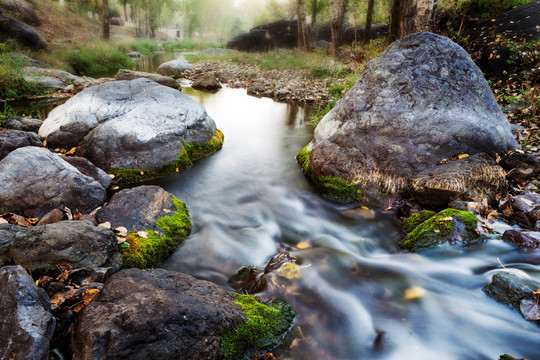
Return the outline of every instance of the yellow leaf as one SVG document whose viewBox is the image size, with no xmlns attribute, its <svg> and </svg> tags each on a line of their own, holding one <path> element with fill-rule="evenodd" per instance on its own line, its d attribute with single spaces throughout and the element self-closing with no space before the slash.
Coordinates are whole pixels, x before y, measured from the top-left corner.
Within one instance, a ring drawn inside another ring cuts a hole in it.
<svg viewBox="0 0 540 360">
<path fill-rule="evenodd" d="M 89 289 L 85 291 L 84 291 L 81 296 L 85 306 L 86 305 L 91 301 L 93 300 L 93 298 L 101 291 L 98 289 Z"/>
<path fill-rule="evenodd" d="M 70 154 L 74 154 L 76 151 L 76 147 L 71 148 L 67 153 Z"/>
<path fill-rule="evenodd" d="M 289 262 L 290 263 L 285 263 L 279 268 L 277 272 L 279 276 L 284 277 L 290 280 L 296 279 L 300 278 L 300 273 L 298 267 L 295 263 Z"/>
<path fill-rule="evenodd" d="M 421 298 L 425 296 L 426 292 L 427 291 L 423 288 L 418 286 L 414 286 L 410 288 L 405 290 L 404 296 L 404 300 L 413 300 Z"/>
<path fill-rule="evenodd" d="M 361 209 L 367 210 L 371 210 L 367 207 L 365 206 L 362 206 Z"/>
<path fill-rule="evenodd" d="M 305 242 L 303 241 L 301 242 L 300 242 L 295 246 L 299 249 L 304 249 L 311 248 L 311 244 L 309 242 Z"/>
<path fill-rule="evenodd" d="M 458 159 L 461 159 L 469 157 L 469 155 L 467 154 L 462 154 L 458 156 Z"/>
</svg>

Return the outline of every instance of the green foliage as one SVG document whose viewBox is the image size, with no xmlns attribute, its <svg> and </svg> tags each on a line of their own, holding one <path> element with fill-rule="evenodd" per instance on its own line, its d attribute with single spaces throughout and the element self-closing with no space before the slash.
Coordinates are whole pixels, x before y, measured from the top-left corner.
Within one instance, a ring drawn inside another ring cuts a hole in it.
<svg viewBox="0 0 540 360">
<path fill-rule="evenodd" d="M 455 229 L 456 223 L 464 227 L 464 232 L 465 236 L 461 240 L 465 242 L 470 242 L 477 239 L 479 236 L 476 232 L 477 219 L 474 215 L 468 212 L 454 209 L 446 209 L 431 217 L 417 226 L 401 240 L 400 245 L 403 249 L 412 251 L 423 249 L 437 245 L 444 242 L 455 240 L 455 239 L 448 238 Z"/>
<path fill-rule="evenodd" d="M 540 39 L 536 39 L 523 42 L 507 41 L 507 45 L 510 52 L 508 63 L 517 67 L 517 71 L 522 70 L 528 71 L 532 68 L 540 64 Z"/>
<path fill-rule="evenodd" d="M 438 6 L 440 10 L 446 12 L 456 12 L 462 16 L 467 17 L 474 17 L 487 18 L 495 16 L 513 8 L 530 2 L 532 0 L 440 0 Z"/>
<path fill-rule="evenodd" d="M 403 230 L 408 233 L 412 232 L 416 227 L 436 214 L 434 211 L 424 210 L 421 211 L 413 214 L 409 217 L 403 222 Z"/>
<path fill-rule="evenodd" d="M 132 51 L 136 51 L 140 53 L 145 56 L 151 55 L 155 53 L 159 50 L 158 43 L 156 40 L 152 39 L 144 38 L 133 40 L 117 43 L 117 47 L 125 53 Z"/>
<path fill-rule="evenodd" d="M 227 331 L 222 336 L 222 348 L 224 352 L 225 360 L 250 359 L 258 353 L 270 350 L 279 345 L 282 339 L 291 327 L 296 315 L 291 306 L 285 302 L 260 303 L 251 295 L 246 295 L 235 293 L 235 303 L 241 307 L 243 313 L 248 320 Z"/>
<path fill-rule="evenodd" d="M 15 58 L 8 55 L 3 51 L 10 49 L 9 45 L 4 44 L 0 44 L 0 100 L 13 99 L 19 99 L 34 95 L 41 95 L 45 93 L 44 90 L 25 80 L 24 78 L 22 69 L 25 65 L 21 59 Z"/>
<path fill-rule="evenodd" d="M 189 50 L 187 51 L 196 50 L 198 51 L 203 50 L 210 48 L 225 48 L 225 43 L 221 43 L 201 40 L 191 39 L 183 39 L 178 41 L 172 41 L 163 43 L 163 49 L 167 51 L 175 52 Z"/>
<path fill-rule="evenodd" d="M 142 237 L 134 231 L 127 234 L 126 241 L 120 247 L 123 259 L 123 268 L 130 268 L 134 267 L 143 269 L 156 267 L 178 247 L 189 236 L 191 229 L 191 222 L 188 210 L 183 202 L 172 196 L 173 201 L 178 210 L 171 216 L 166 216 L 157 220 L 156 224 L 164 233 L 160 234 L 151 230 L 146 230 L 148 237 Z M 128 246 L 123 245 L 128 243 Z"/>
</svg>

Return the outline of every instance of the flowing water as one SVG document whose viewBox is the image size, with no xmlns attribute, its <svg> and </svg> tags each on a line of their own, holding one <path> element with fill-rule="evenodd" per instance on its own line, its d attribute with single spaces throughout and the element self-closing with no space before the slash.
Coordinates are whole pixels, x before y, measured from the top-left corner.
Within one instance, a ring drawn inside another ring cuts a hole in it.
<svg viewBox="0 0 540 360">
<path fill-rule="evenodd" d="M 473 247 L 443 246 L 416 254 L 400 252 L 396 244 L 402 235 L 399 224 L 390 216 L 377 213 L 373 216 L 351 218 L 346 210 L 351 206 L 323 199 L 304 176 L 294 157 L 311 139 L 313 129 L 305 125 L 302 108 L 265 99 L 247 96 L 245 90 L 226 88 L 215 94 L 207 94 L 187 88 L 185 92 L 204 106 L 225 135 L 224 148 L 211 157 L 197 162 L 188 171 L 155 182 L 188 204 L 193 222 L 192 234 L 162 266 L 167 269 L 179 271 L 228 287 L 227 279 L 244 265 L 265 266 L 277 249 L 300 245 L 302 249 L 291 252 L 299 261 L 299 274 L 293 279 L 274 277 L 271 295 L 287 299 L 298 312 L 296 324 L 284 345 L 273 352 L 282 359 L 496 359 L 504 353 L 540 360 L 540 327 L 523 319 L 516 310 L 496 302 L 480 290 L 503 267 L 523 270 L 533 276 L 540 277 L 540 251 L 526 252 L 498 240 L 490 240 Z"/>
</svg>

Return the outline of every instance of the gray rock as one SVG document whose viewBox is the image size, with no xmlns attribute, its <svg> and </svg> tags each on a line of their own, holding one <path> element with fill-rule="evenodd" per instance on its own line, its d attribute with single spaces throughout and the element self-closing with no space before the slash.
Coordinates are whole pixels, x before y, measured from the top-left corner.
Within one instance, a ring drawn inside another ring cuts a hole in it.
<svg viewBox="0 0 540 360">
<path fill-rule="evenodd" d="M 83 76 L 73 81 L 73 84 L 75 92 L 80 92 L 86 88 L 106 83 L 108 82 L 115 81 L 115 79 L 113 78 L 103 78 L 95 79 L 91 77 L 85 76 Z"/>
<path fill-rule="evenodd" d="M 36 75 L 29 75 L 25 74 L 23 77 L 25 81 L 31 83 L 37 87 L 45 89 L 60 90 L 65 88 L 69 85 L 62 80 L 58 78 L 50 76 Z"/>
<path fill-rule="evenodd" d="M 212 77 L 206 77 L 208 78 L 203 78 L 196 81 L 192 83 L 192 88 L 199 90 L 210 92 L 215 92 L 222 88 L 222 86 L 218 80 L 216 78 Z"/>
<path fill-rule="evenodd" d="M 6 129 L 18 130 L 37 133 L 43 122 L 42 120 L 38 119 L 27 118 L 21 117 L 15 117 L 13 118 L 8 118 L 0 125 Z"/>
<path fill-rule="evenodd" d="M 378 58 L 370 62 L 354 86 L 324 118 L 315 129 L 314 138 L 308 148 L 310 152 L 308 165 L 313 177 L 337 177 L 346 180 L 357 188 L 375 193 L 382 191 L 392 193 L 402 191 L 413 176 L 435 165 L 442 159 L 461 153 L 473 154 L 481 152 L 491 153 L 507 151 L 518 147 L 509 126 L 480 70 L 463 49 L 448 38 L 430 33 L 415 33 L 395 42 Z"/>
<path fill-rule="evenodd" d="M 186 73 L 191 71 L 191 66 L 186 60 L 179 59 L 169 61 L 162 63 L 158 68 L 156 73 L 166 76 L 180 77 Z"/>
<path fill-rule="evenodd" d="M 503 157 L 500 162 L 500 164 L 507 172 L 507 178 L 516 182 L 519 184 L 524 184 L 531 180 L 540 177 L 540 159 L 531 154 L 523 154 L 516 152 L 509 156 Z"/>
<path fill-rule="evenodd" d="M 506 219 L 525 228 L 532 229 L 536 228 L 540 230 L 540 194 L 534 193 L 526 193 L 524 194 L 511 197 L 510 199 L 500 204 L 499 211 L 502 212 Z"/>
<path fill-rule="evenodd" d="M 7 266 L 0 269 L 0 316 L 0 330 L 3 339 L 0 343 L 0 353 L 3 359 L 18 359 L 47 360 L 50 346 L 49 341 L 55 327 L 55 319 L 50 311 L 50 301 L 45 291 L 37 287 L 33 280 L 21 266 Z"/>
<path fill-rule="evenodd" d="M 28 66 L 23 68 L 23 72 L 28 75 L 38 75 L 57 78 L 67 83 L 70 83 L 78 79 L 79 77 L 72 74 L 68 72 L 62 70 L 45 68 L 32 66 Z"/>
<path fill-rule="evenodd" d="M 41 21 L 37 15 L 32 3 L 22 0 L 2 0 L 0 3 L 0 9 L 23 22 L 23 23 L 32 25 L 33 26 L 41 26 Z"/>
<path fill-rule="evenodd" d="M 522 300 L 533 300 L 535 299 L 531 292 L 536 289 L 540 289 L 540 282 L 535 280 L 521 272 L 511 273 L 513 272 L 504 271 L 493 275 L 491 283 L 487 284 L 483 287 L 483 291 L 488 295 L 497 301 L 513 307 L 519 311 L 520 309 L 520 304 Z"/>
<path fill-rule="evenodd" d="M 73 265 L 73 268 L 81 268 L 112 267 L 117 270 L 121 267 L 121 256 L 118 250 L 117 240 L 114 232 L 109 229 L 95 226 L 83 221 L 62 221 L 57 223 L 33 227 L 17 227 L 8 229 L 11 233 L 16 232 L 9 248 L 10 263 L 20 265 L 35 272 L 44 271 L 61 262 L 67 262 Z"/>
<path fill-rule="evenodd" d="M 412 178 L 410 183 L 409 190 L 414 199 L 420 203 L 425 205 L 439 207 L 445 207 L 454 200 L 459 199 L 465 201 L 480 200 L 485 197 L 490 201 L 494 201 L 495 195 L 506 192 L 506 174 L 502 167 L 500 167 L 494 159 L 485 153 L 479 153 L 460 160 L 453 161 L 432 167 L 421 172 Z"/>
<path fill-rule="evenodd" d="M 136 51 L 132 51 L 127 54 L 128 57 L 133 58 L 138 58 L 142 57 L 142 54 Z"/>
<path fill-rule="evenodd" d="M 81 313 L 74 326 L 71 342 L 75 360 L 105 359 L 151 359 L 217 359 L 223 356 L 220 336 L 228 329 L 244 320 L 241 310 L 234 302 L 232 294 L 207 281 L 199 280 L 185 274 L 158 269 L 145 271 L 136 269 L 128 269 L 113 275 L 106 283 L 103 289 Z"/>
<path fill-rule="evenodd" d="M 97 181 L 81 173 L 74 167 L 63 160 L 57 155 L 44 148 L 29 146 L 15 150 L 0 162 L 0 213 L 7 212 L 21 213 L 28 216 L 41 217 L 54 208 L 62 208 L 66 206 L 73 210 L 77 209 L 83 213 L 88 213 L 103 203 L 106 198 L 106 191 Z"/>
<path fill-rule="evenodd" d="M 529 249 L 535 249 L 540 248 L 540 232 L 524 232 L 519 230 L 512 229 L 506 230 L 503 234 L 503 240 L 507 242 L 518 246 L 519 247 Z"/>
<path fill-rule="evenodd" d="M 19 148 L 28 146 L 43 147 L 43 145 L 38 138 L 36 134 L 24 131 L 18 130 L 5 130 L 0 132 L 0 160 L 4 159 L 9 153 Z"/>
<path fill-rule="evenodd" d="M 150 230 L 159 230 L 155 222 L 160 218 L 167 216 L 171 216 L 177 209 L 170 194 L 158 186 L 140 186 L 130 189 L 126 189 L 114 194 L 110 201 L 97 212 L 96 216 L 98 223 L 106 222 L 110 222 L 113 227 L 125 226 L 129 231 Z"/>
<path fill-rule="evenodd" d="M 115 76 L 115 80 L 127 80 L 144 79 L 148 79 L 153 81 L 159 84 L 170 87 L 174 89 L 179 89 L 180 87 L 179 83 L 175 79 L 157 74 L 143 72 L 139 71 L 135 71 L 124 69 L 120 69 Z"/>
<path fill-rule="evenodd" d="M 90 177 L 97 181 L 106 189 L 109 187 L 112 181 L 111 177 L 103 170 L 95 166 L 88 160 L 82 157 L 62 157 L 62 159 L 79 170 L 82 174 Z"/>
<path fill-rule="evenodd" d="M 38 32 L 28 25 L 3 14 L 0 14 L 0 42 L 4 42 L 10 39 L 14 39 L 21 44 L 35 50 L 49 50 L 48 44 L 42 36 Z"/>
<path fill-rule="evenodd" d="M 0 224 L 0 264 L 9 264 L 12 260 L 10 252 L 10 248 L 20 227 L 16 225 L 8 224 L 2 223 L 4 224 Z"/>
<path fill-rule="evenodd" d="M 13 59 L 15 59 L 21 61 L 24 66 L 30 66 L 42 68 L 49 68 L 49 65 L 46 64 L 42 62 L 29 57 L 27 55 L 17 52 L 10 52 L 6 54 L 6 55 Z"/>
<path fill-rule="evenodd" d="M 147 79 L 140 79 L 131 81 L 117 81 L 89 88 L 71 98 L 63 105 L 57 107 L 49 115 L 39 132 L 40 139 L 46 139 L 49 146 L 73 147 L 80 146 L 80 154 L 89 159 L 93 164 L 106 171 L 117 169 L 159 169 L 165 164 L 176 162 L 183 148 L 183 143 L 206 143 L 214 136 L 216 129 L 215 123 L 206 113 L 203 107 L 180 92 L 160 85 Z"/>
</svg>

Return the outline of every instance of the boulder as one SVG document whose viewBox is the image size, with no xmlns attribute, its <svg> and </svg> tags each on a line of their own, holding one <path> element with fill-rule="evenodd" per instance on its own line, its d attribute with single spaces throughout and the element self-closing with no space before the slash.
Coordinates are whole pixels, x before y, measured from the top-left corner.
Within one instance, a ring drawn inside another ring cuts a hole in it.
<svg viewBox="0 0 540 360">
<path fill-rule="evenodd" d="M 344 198 L 355 200 L 366 192 L 370 195 L 380 192 L 393 193 L 402 191 L 416 174 L 434 166 L 443 159 L 449 159 L 457 154 L 496 153 L 508 151 L 517 147 L 508 122 L 504 116 L 481 72 L 464 50 L 446 37 L 425 32 L 412 34 L 390 45 L 380 57 L 371 61 L 353 87 L 323 119 L 315 129 L 313 141 L 299 154 L 299 160 L 307 173 L 320 187 L 344 194 Z"/>
<path fill-rule="evenodd" d="M 66 206 L 71 209 L 77 209 L 84 213 L 88 213 L 103 203 L 106 198 L 106 191 L 96 180 L 84 175 L 57 155 L 44 148 L 28 146 L 13 151 L 0 162 L 0 213 L 7 212 L 21 213 L 28 216 L 41 217 L 54 208 L 62 208 Z"/>
<path fill-rule="evenodd" d="M 297 21 L 280 20 L 275 22 L 258 26 L 253 28 L 247 33 L 241 34 L 232 38 L 231 40 L 227 42 L 227 48 L 242 51 L 267 51 L 274 48 L 295 48 L 297 45 Z"/>
<path fill-rule="evenodd" d="M 89 87 L 103 84 L 108 82 L 115 81 L 115 79 L 113 78 L 103 78 L 95 79 L 91 77 L 85 76 L 83 76 L 73 81 L 73 85 L 75 90 L 75 92 L 80 92 L 85 89 Z"/>
<path fill-rule="evenodd" d="M 36 226 L 40 226 L 57 223 L 61 221 L 66 219 L 66 216 L 64 212 L 59 209 L 53 209 L 42 217 L 36 225 Z"/>
<path fill-rule="evenodd" d="M 23 68 L 23 72 L 28 75 L 32 76 L 34 75 L 52 77 L 59 79 L 67 83 L 71 83 L 80 78 L 66 71 L 33 66 L 28 66 Z"/>
<path fill-rule="evenodd" d="M 524 154 L 516 152 L 508 156 L 502 157 L 499 165 L 501 165 L 507 173 L 507 179 L 515 182 L 521 185 L 525 184 L 529 181 L 540 177 L 540 159 L 531 154 Z"/>
<path fill-rule="evenodd" d="M 438 165 L 420 172 L 411 179 L 409 189 L 411 194 L 415 200 L 424 205 L 436 207 L 445 207 L 451 202 L 458 199 L 465 201 L 474 200 L 479 200 L 485 197 L 492 202 L 496 195 L 506 192 L 506 174 L 502 167 L 498 165 L 494 158 L 484 153 L 479 153 L 462 159 Z"/>
<path fill-rule="evenodd" d="M 89 161 L 85 158 L 81 157 L 62 157 L 62 159 L 79 170 L 82 174 L 92 178 L 97 181 L 106 189 L 111 185 L 112 179 L 106 172 L 95 166 Z"/>
<path fill-rule="evenodd" d="M 7 118 L 1 125 L 4 129 L 18 130 L 30 132 L 37 133 L 43 122 L 42 120 L 22 117 L 16 117 L 12 118 Z"/>
<path fill-rule="evenodd" d="M 180 59 L 176 59 L 161 64 L 157 69 L 157 73 L 164 76 L 180 77 L 187 73 L 191 72 L 191 66 L 186 60 Z"/>
<path fill-rule="evenodd" d="M 13 59 L 18 60 L 25 66 L 30 66 L 42 68 L 49 68 L 49 65 L 46 64 L 38 60 L 31 58 L 26 55 L 22 53 L 16 52 L 10 52 L 5 55 Z"/>
<path fill-rule="evenodd" d="M 27 269 L 40 272 L 46 271 L 62 262 L 67 262 L 75 268 L 87 267 L 92 268 L 104 266 L 119 269 L 121 265 L 121 257 L 118 251 L 117 239 L 114 232 L 109 229 L 98 227 L 84 221 L 62 221 L 54 224 L 32 227 L 14 227 L 10 229 L 3 229 L 15 234 L 9 248 L 10 261 L 6 262 L 20 265 Z"/>
<path fill-rule="evenodd" d="M 49 341 L 55 327 L 55 319 L 50 311 L 51 307 L 49 298 L 44 290 L 37 287 L 33 280 L 21 266 L 7 266 L 0 269 L 0 316 L 0 329 L 3 339 L 0 343 L 0 353 L 3 359 L 16 359 L 49 360 Z"/>
<path fill-rule="evenodd" d="M 134 59 L 137 59 L 142 57 L 142 54 L 140 52 L 134 51 L 132 51 L 128 53 L 127 56 Z"/>
<path fill-rule="evenodd" d="M 226 291 L 209 282 L 196 279 L 188 275 L 159 269 L 146 271 L 134 269 L 128 269 L 113 275 L 106 283 L 102 291 L 82 312 L 74 327 L 72 341 L 74 359 L 147 359 L 151 358 L 170 359 L 216 359 L 223 355 L 221 348 L 221 337 L 226 330 L 235 326 L 244 320 L 241 310 L 234 302 L 233 294 Z"/>
<path fill-rule="evenodd" d="M 526 194 L 514 196 L 500 204 L 499 209 L 503 214 L 506 219 L 525 228 L 532 229 L 540 229 L 540 194 L 534 193 L 526 193 Z"/>
<path fill-rule="evenodd" d="M 6 157 L 9 153 L 16 149 L 28 146 L 43 147 L 43 145 L 38 138 L 36 134 L 24 131 L 18 130 L 5 130 L 0 132 L 0 161 Z"/>
<path fill-rule="evenodd" d="M 222 86 L 218 80 L 214 77 L 206 77 L 193 82 L 192 87 L 193 88 L 199 90 L 210 92 L 217 92 L 220 88 L 221 90 Z"/>
<path fill-rule="evenodd" d="M 509 243 L 516 245 L 521 248 L 532 249 L 536 249 L 540 248 L 540 232 L 524 232 L 519 230 L 512 229 L 506 230 L 503 234 L 503 240 Z"/>
<path fill-rule="evenodd" d="M 35 26 L 41 26 L 41 21 L 37 15 L 35 10 L 31 3 L 24 0 L 2 0 L 0 3 L 0 9 L 23 22 Z"/>
<path fill-rule="evenodd" d="M 174 89 L 179 89 L 180 87 L 179 83 L 175 79 L 165 76 L 157 74 L 143 72 L 124 69 L 120 69 L 115 76 L 115 80 L 131 80 L 143 78 L 144 79 L 148 79 L 154 81 L 159 84 L 170 87 Z"/>
<path fill-rule="evenodd" d="M 48 76 L 33 74 L 27 75 L 29 74 L 24 74 L 23 77 L 25 81 L 30 83 L 39 88 L 46 89 L 56 90 L 60 90 L 65 88 L 69 85 L 61 79 L 52 76 Z"/>
<path fill-rule="evenodd" d="M 187 150 L 208 150 L 204 155 L 209 155 L 220 148 L 223 140 L 222 135 L 202 106 L 180 92 L 158 84 L 148 79 L 139 79 L 131 81 L 117 81 L 88 88 L 54 109 L 45 121 L 38 134 L 41 139 L 46 139 L 49 146 L 69 148 L 79 146 L 78 153 L 90 160 L 93 164 L 108 172 L 115 171 L 120 177 L 131 172 L 124 169 L 133 169 L 133 179 L 137 176 L 158 176 L 163 171 L 173 172 L 177 169 L 182 169 L 190 165 L 194 155 Z M 126 182 L 131 175 L 126 175 Z"/>
<path fill-rule="evenodd" d="M 29 48 L 37 50 L 49 50 L 48 44 L 42 36 L 31 27 L 28 25 L 3 14 L 0 14 L 0 42 L 4 42 L 10 39 L 14 39 L 21 44 Z"/>
<path fill-rule="evenodd" d="M 540 282 L 521 272 L 517 271 L 503 271 L 496 274 L 492 277 L 491 283 L 486 284 L 483 288 L 483 291 L 489 296 L 497 301 L 513 307 L 519 311 L 521 302 L 523 300 L 535 300 L 535 296 L 531 292 L 537 289 L 540 289 Z"/>
<path fill-rule="evenodd" d="M 2 223 L 0 226 L 0 264 L 9 264 L 12 260 L 10 252 L 10 248 L 12 244 L 15 239 L 15 235 L 20 227 L 16 225 Z"/>
<path fill-rule="evenodd" d="M 120 191 L 114 194 L 109 202 L 102 207 L 96 214 L 98 223 L 109 222 L 112 227 L 126 227 L 128 231 L 151 230 L 158 230 L 156 223 L 158 219 L 167 216 L 171 216 L 177 209 L 170 194 L 158 186 L 150 186 L 146 185 Z"/>
</svg>

